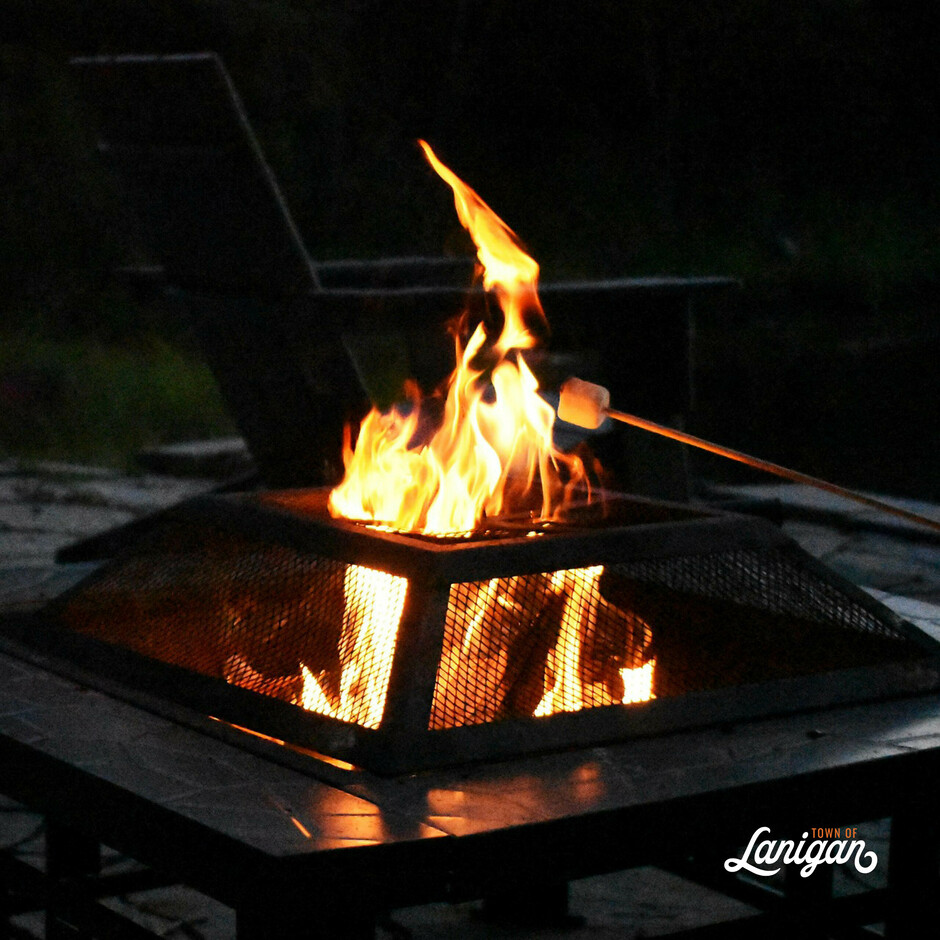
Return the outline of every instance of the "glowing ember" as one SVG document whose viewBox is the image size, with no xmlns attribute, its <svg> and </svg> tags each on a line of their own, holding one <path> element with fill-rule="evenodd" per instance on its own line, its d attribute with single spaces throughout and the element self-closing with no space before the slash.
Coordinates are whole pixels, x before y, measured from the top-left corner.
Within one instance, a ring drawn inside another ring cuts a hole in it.
<svg viewBox="0 0 940 940">
<path fill-rule="evenodd" d="M 476 244 L 485 288 L 494 293 L 505 318 L 500 335 L 494 341 L 479 324 L 463 349 L 457 339 L 457 367 L 447 382 L 443 422 L 429 442 L 415 441 L 418 428 L 417 393 L 413 390 L 410 414 L 396 409 L 383 413 L 373 409 L 362 422 L 354 450 L 347 442 L 344 448 L 345 479 L 330 495 L 329 510 L 335 516 L 386 524 L 398 530 L 440 535 L 469 532 L 480 527 L 484 518 L 524 509 L 535 494 L 542 507 L 535 513 L 545 520 L 554 517 L 573 489 L 589 489 L 581 459 L 555 450 L 552 441 L 554 409 L 538 395 L 538 383 L 518 352 L 537 343 L 527 323 L 545 324 L 537 292 L 538 264 L 521 248 L 515 235 L 477 195 L 436 158 L 428 144 L 420 142 L 434 170 L 453 188 L 458 216 Z"/>
<path fill-rule="evenodd" d="M 378 728 L 383 715 L 397 632 L 406 596 L 407 579 L 356 565 L 349 565 L 346 571 L 344 582 L 345 603 L 339 653 L 343 666 L 337 694 L 330 697 L 317 677 L 302 663 L 303 689 L 298 703 L 305 709 L 370 728 Z"/>
<path fill-rule="evenodd" d="M 656 697 L 653 690 L 655 659 L 651 659 L 642 666 L 620 669 L 620 675 L 624 683 L 624 695 L 621 703 L 630 704 L 648 701 Z"/>
</svg>

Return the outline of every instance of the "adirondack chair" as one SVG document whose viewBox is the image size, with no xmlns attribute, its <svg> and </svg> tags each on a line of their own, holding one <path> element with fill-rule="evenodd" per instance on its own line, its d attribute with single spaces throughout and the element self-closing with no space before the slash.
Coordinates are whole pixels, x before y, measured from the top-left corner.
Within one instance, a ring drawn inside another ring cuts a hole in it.
<svg viewBox="0 0 940 940">
<path fill-rule="evenodd" d="M 211 52 L 191 55 L 91 57 L 72 60 L 82 94 L 96 115 L 99 153 L 118 175 L 142 221 L 170 288 L 181 296 L 227 404 L 250 449 L 265 486 L 321 485 L 337 479 L 343 424 L 362 413 L 369 398 L 387 402 L 403 375 L 412 373 L 430 384 L 452 369 L 452 345 L 441 324 L 483 295 L 469 290 L 474 259 L 402 258 L 324 263 L 311 260 L 222 61 Z M 570 371 L 609 386 L 615 401 L 655 420 L 678 421 L 690 408 L 690 332 L 693 303 L 700 294 L 733 284 L 729 278 L 642 278 L 597 282 L 543 283 L 540 293 L 554 334 L 553 353 L 540 362 L 549 386 Z M 689 488 L 682 449 L 643 434 L 618 431 L 597 443 L 625 490 L 682 498 Z"/>
</svg>

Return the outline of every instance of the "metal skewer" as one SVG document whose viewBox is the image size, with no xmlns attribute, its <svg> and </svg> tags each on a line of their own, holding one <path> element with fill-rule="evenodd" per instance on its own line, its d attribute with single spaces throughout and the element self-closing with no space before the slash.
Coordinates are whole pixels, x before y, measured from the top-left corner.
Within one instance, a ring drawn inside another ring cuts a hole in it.
<svg viewBox="0 0 940 940">
<path fill-rule="evenodd" d="M 567 381 L 562 388 L 563 397 L 567 388 L 570 395 L 574 396 L 576 406 L 571 413 L 577 418 L 572 423 L 581 424 L 577 417 L 590 414 L 592 408 L 600 415 L 622 422 L 770 473 L 791 481 L 808 485 L 918 524 L 940 531 L 940 522 L 864 494 L 730 448 L 725 447 L 684 432 L 656 423 L 634 415 L 607 407 L 608 395 L 605 389 L 575 379 Z M 595 393 L 592 389 L 597 389 L 604 394 Z M 581 426 L 593 426 L 589 423 Z"/>
</svg>

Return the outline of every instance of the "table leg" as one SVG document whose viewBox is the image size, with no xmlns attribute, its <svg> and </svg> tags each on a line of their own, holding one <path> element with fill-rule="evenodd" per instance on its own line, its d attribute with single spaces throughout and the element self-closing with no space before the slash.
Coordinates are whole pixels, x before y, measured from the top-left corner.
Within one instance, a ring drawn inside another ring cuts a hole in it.
<svg viewBox="0 0 940 940">
<path fill-rule="evenodd" d="M 888 867 L 888 908 L 885 926 L 887 940 L 904 940 L 923 937 L 924 925 L 933 925 L 934 930 L 940 916 L 940 824 L 934 807 L 925 800 L 921 804 L 909 805 L 892 817 Z"/>
<path fill-rule="evenodd" d="M 788 903 L 787 908 L 789 916 L 801 937 L 810 938 L 818 937 L 822 940 L 831 936 L 827 923 L 832 898 L 833 882 L 833 867 L 827 865 L 819 866 L 812 874 L 805 878 L 801 877 L 799 865 L 791 865 L 786 868 L 784 876 L 784 895 Z"/>
<path fill-rule="evenodd" d="M 94 876 L 100 873 L 100 845 L 96 840 L 78 833 L 47 818 L 45 838 L 46 848 L 46 877 L 49 891 L 46 912 L 46 940 L 72 940 L 83 935 L 79 928 L 72 924 L 67 915 L 64 894 L 67 881 L 82 876 Z"/>
</svg>

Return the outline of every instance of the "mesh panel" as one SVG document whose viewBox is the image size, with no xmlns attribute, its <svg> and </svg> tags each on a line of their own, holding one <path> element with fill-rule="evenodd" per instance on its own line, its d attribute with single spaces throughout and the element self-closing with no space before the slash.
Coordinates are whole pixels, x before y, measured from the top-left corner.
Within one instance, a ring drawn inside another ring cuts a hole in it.
<svg viewBox="0 0 940 940">
<path fill-rule="evenodd" d="M 736 550 L 703 555 L 637 561 L 611 566 L 599 582 L 602 595 L 650 622 L 657 664 L 656 694 L 662 698 L 694 691 L 878 664 L 917 655 L 901 631 L 809 568 L 804 559 L 786 550 Z"/>
<path fill-rule="evenodd" d="M 805 558 L 794 559 L 786 550 L 737 550 L 659 559 L 640 560 L 611 566 L 611 575 L 607 581 L 609 594 L 630 579 L 702 598 L 726 601 L 757 610 L 792 615 L 821 623 L 837 624 L 847 629 L 893 636 L 899 636 L 896 630 L 860 604 L 831 582 L 822 578 L 806 565 Z"/>
<path fill-rule="evenodd" d="M 632 673 L 644 669 L 651 637 L 648 625 L 632 611 L 622 609 L 600 596 L 597 587 L 603 568 L 595 567 L 452 585 L 445 627 L 445 636 L 430 720 L 430 729 L 472 725 L 503 718 L 524 717 L 608 705 L 639 697 L 631 686 Z"/>
<path fill-rule="evenodd" d="M 381 722 L 397 631 L 407 587 L 406 579 L 300 552 L 288 547 L 247 538 L 220 528 L 167 525 L 145 546 L 110 567 L 64 602 L 58 616 L 70 628 L 148 656 L 299 705 L 314 711 L 373 728 Z"/>
<path fill-rule="evenodd" d="M 694 691 L 877 664 L 913 655 L 903 634 L 784 550 L 736 550 L 647 560 L 560 572 L 453 585 L 430 721 L 431 729 L 471 725 L 502 718 L 533 716 L 679 695 Z"/>
<path fill-rule="evenodd" d="M 451 584 L 428 728 L 443 729 L 676 696 L 689 692 L 897 661 L 919 652 L 887 619 L 815 572 L 798 549 L 717 551 Z M 242 515 L 227 504 L 194 519 L 182 516 L 164 521 L 146 542 L 81 585 L 54 610 L 64 624 L 81 633 L 362 727 L 380 727 L 408 582 L 403 578 L 334 560 L 296 546 L 310 544 L 279 517 Z M 544 540 L 548 560 L 567 544 L 559 533 Z M 433 625 L 417 624 L 425 635 L 434 635 Z"/>
</svg>

